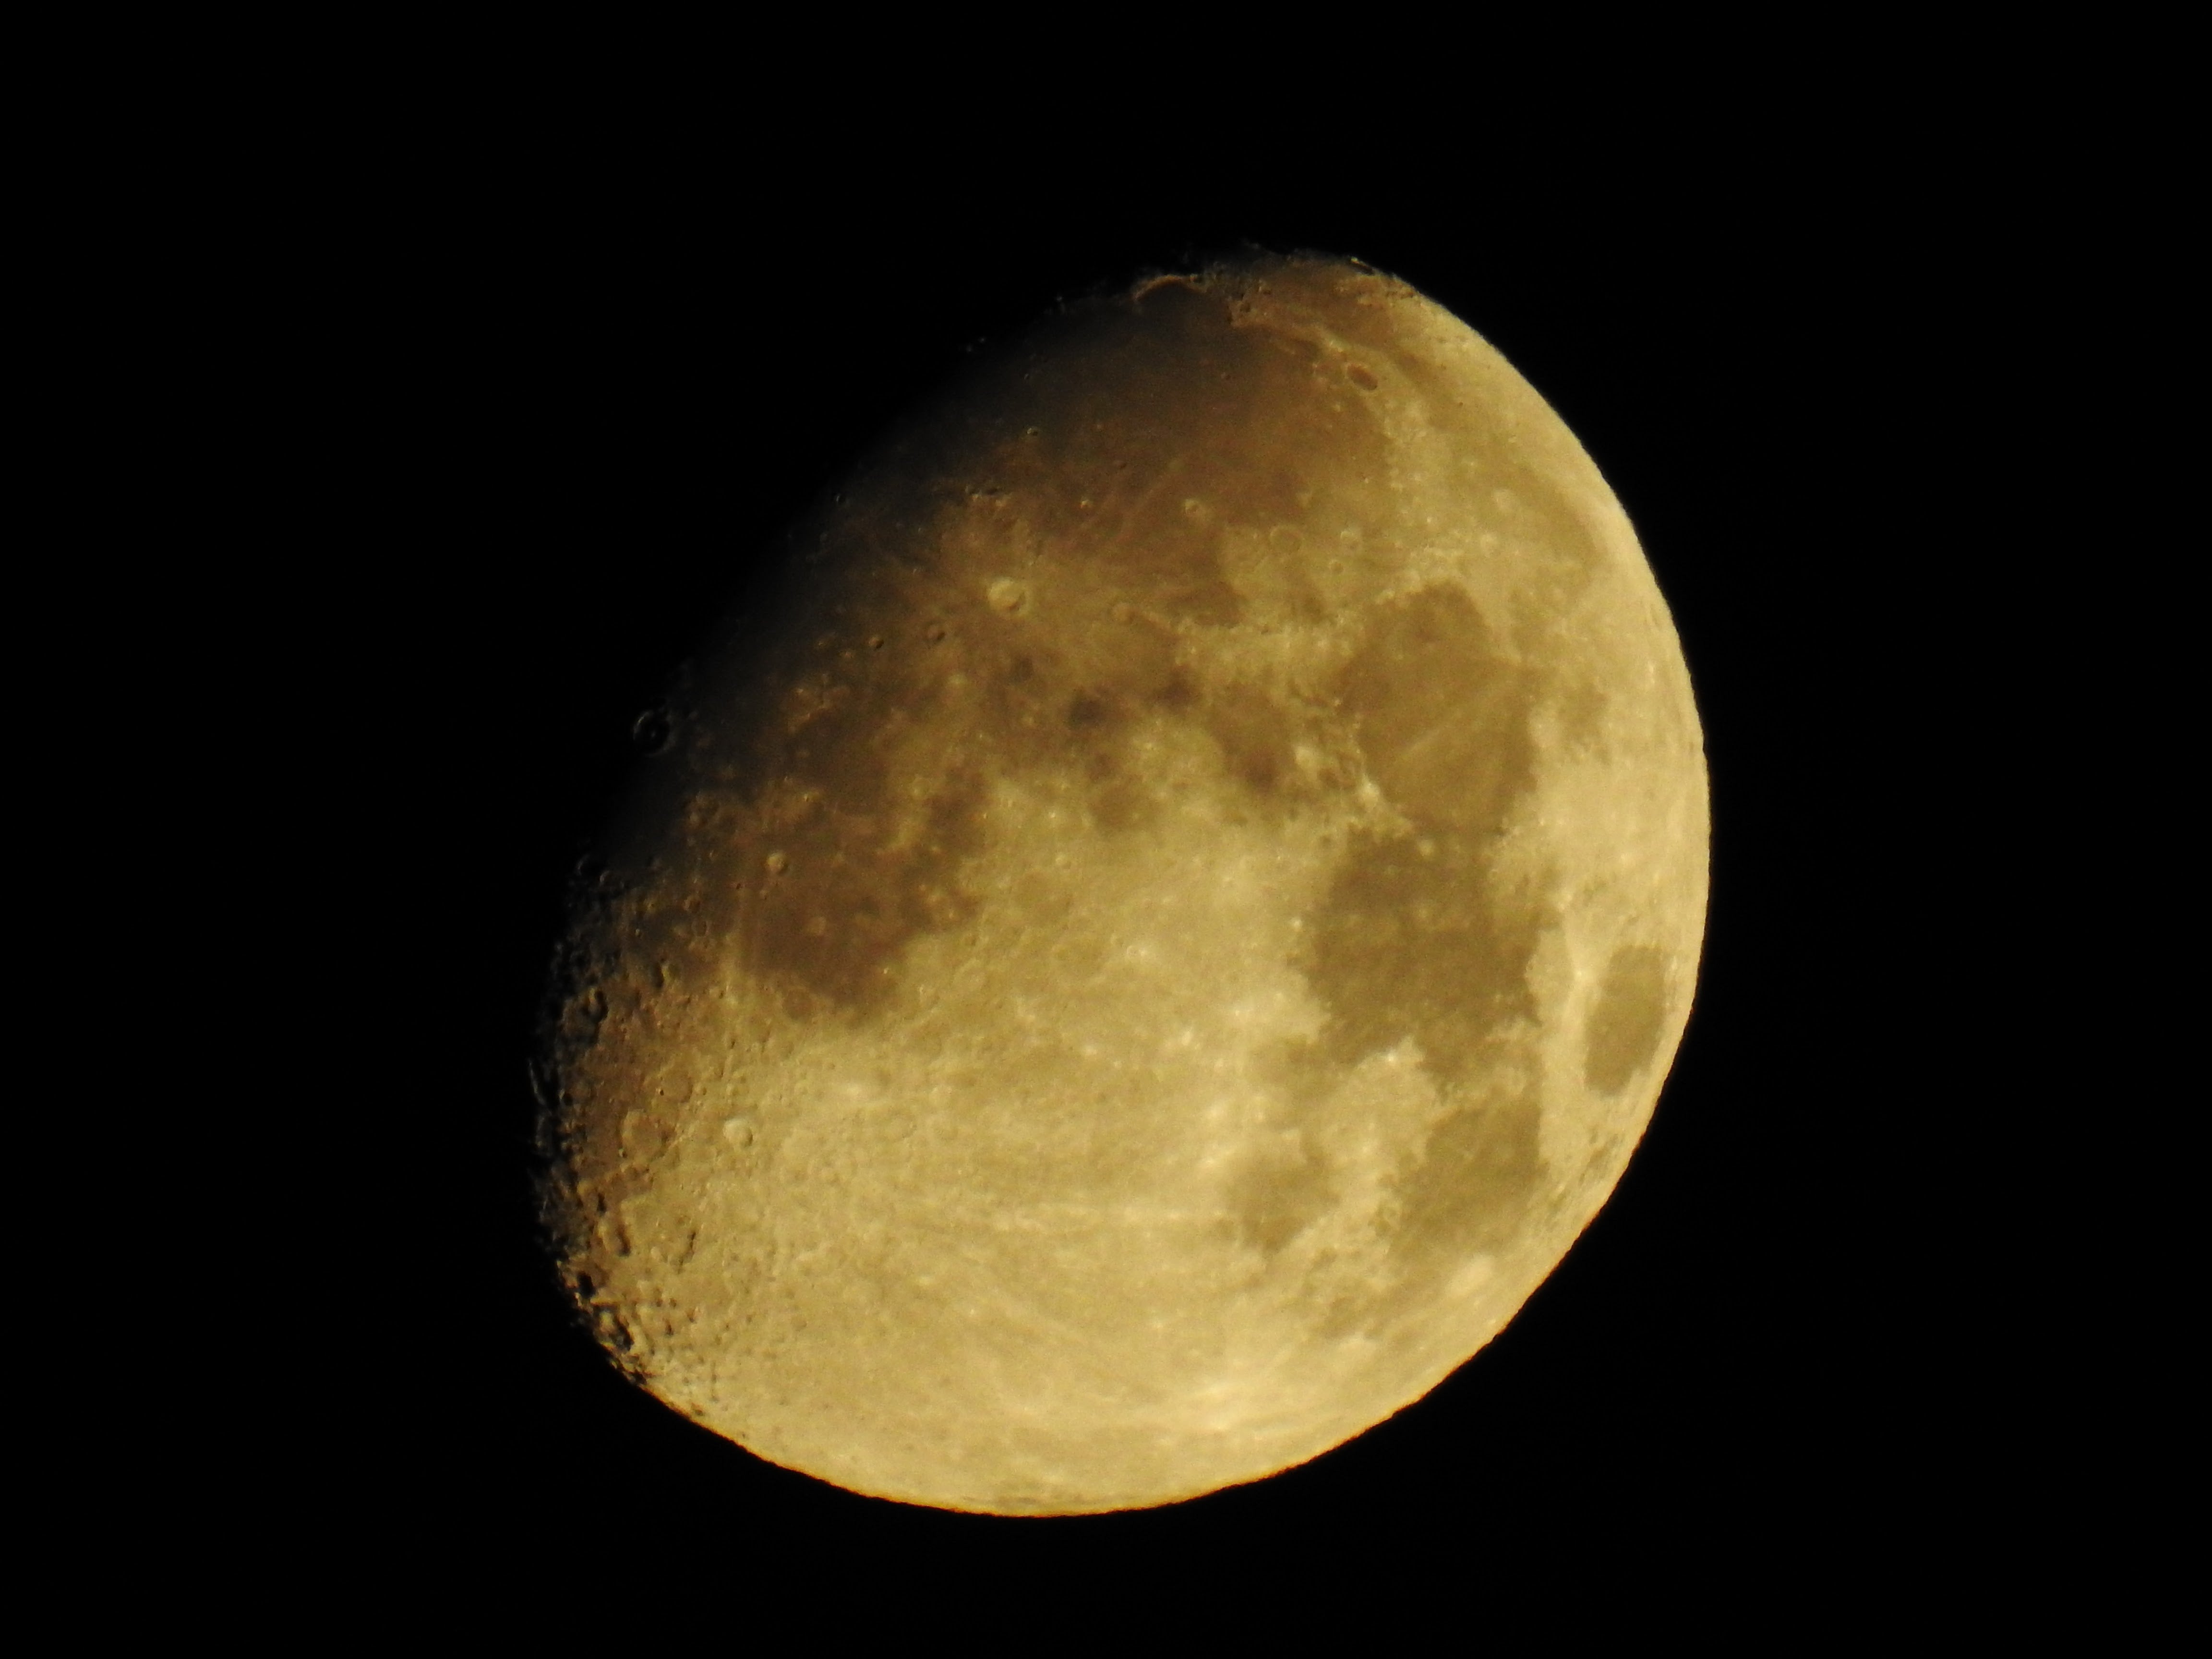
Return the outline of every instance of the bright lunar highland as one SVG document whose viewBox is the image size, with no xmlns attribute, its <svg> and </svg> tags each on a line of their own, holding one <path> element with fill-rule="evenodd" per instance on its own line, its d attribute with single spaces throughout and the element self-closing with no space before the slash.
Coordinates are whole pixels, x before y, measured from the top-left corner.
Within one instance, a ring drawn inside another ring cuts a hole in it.
<svg viewBox="0 0 2212 1659">
<path fill-rule="evenodd" d="M 550 1037 L 549 1206 L 565 1280 L 618 1364 L 666 1403 L 766 1458 L 863 1493 L 963 1510 L 1059 1515 L 1161 1504 L 1310 1460 L 1419 1398 L 1494 1336 L 1561 1258 L 1612 1190 L 1647 1122 L 1691 1005 L 1706 898 L 1708 806 L 1699 725 L 1675 631 L 1624 512 L 1567 427 L 1492 348 L 1421 294 L 1355 263 L 1302 258 L 1218 267 L 1065 309 L 902 427 L 804 531 L 781 600 L 737 625 L 683 683 L 627 830 L 579 914 Z"/>
</svg>

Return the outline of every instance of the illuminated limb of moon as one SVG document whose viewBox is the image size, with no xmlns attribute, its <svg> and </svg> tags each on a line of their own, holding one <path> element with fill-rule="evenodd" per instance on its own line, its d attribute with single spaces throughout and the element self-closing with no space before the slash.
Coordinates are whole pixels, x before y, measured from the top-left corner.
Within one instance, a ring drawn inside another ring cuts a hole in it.
<svg viewBox="0 0 2212 1659">
<path fill-rule="evenodd" d="M 1479 337 L 1407 286 L 1352 264 L 1276 260 L 1158 282 L 1058 319 L 897 435 L 813 529 L 775 629 L 738 635 L 691 688 L 634 838 L 580 921 L 553 1052 L 560 1088 L 551 1203 L 568 1280 L 619 1362 L 667 1402 L 768 1458 L 863 1492 L 963 1510 L 1061 1514 L 1159 1504 L 1260 1477 L 1325 1451 L 1420 1396 L 1497 1333 L 1564 1254 L 1613 1188 L 1644 1127 L 1687 1014 L 1703 923 L 1708 817 L 1699 730 L 1674 629 L 1622 510 L 1559 417 Z"/>
</svg>

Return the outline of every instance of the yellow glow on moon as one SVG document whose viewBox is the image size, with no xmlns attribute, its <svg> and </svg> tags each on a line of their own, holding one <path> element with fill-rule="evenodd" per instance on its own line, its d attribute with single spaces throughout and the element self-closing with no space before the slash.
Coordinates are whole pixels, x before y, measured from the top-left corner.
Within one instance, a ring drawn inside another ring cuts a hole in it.
<svg viewBox="0 0 2212 1659">
<path fill-rule="evenodd" d="M 905 430 L 815 528 L 774 635 L 726 648 L 693 685 L 633 848 L 580 921 L 553 1056 L 560 1085 L 550 1200 L 568 1282 L 619 1364 L 666 1402 L 766 1458 L 861 1492 L 957 1510 L 1053 1515 L 1154 1505 L 1261 1477 L 1317 1455 L 1422 1396 L 1498 1332 L 1564 1255 L 1613 1188 L 1646 1123 L 1688 1012 L 1705 908 L 1708 812 L 1700 732 L 1676 635 L 1626 516 L 1575 438 L 1523 380 L 1466 325 L 1402 283 L 1346 262 L 1269 260 L 1158 282 L 1059 318 Z"/>
</svg>

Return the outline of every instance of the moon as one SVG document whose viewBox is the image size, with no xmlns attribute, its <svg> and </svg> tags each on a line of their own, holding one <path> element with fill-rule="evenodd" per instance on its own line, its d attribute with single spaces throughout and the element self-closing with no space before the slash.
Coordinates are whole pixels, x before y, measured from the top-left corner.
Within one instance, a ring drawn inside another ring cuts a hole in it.
<svg viewBox="0 0 2212 1659">
<path fill-rule="evenodd" d="M 1054 1516 L 1158 1505 L 1265 1477 L 1323 1453 L 1420 1398 L 1495 1335 L 1561 1259 L 1613 1188 L 1648 1121 L 1691 1007 L 1706 901 L 1708 805 L 1700 726 L 1674 628 L 1625 514 L 1577 439 L 1528 383 L 1466 325 L 1407 285 L 1353 261 L 1265 258 L 1159 279 L 1061 310 L 915 414 L 801 532 L 778 602 L 732 625 L 653 720 L 644 780 L 605 871 L 580 901 L 549 1024 L 546 1212 L 564 1284 L 617 1364 L 668 1405 L 769 1460 L 864 1494 L 959 1510 Z"/>
</svg>

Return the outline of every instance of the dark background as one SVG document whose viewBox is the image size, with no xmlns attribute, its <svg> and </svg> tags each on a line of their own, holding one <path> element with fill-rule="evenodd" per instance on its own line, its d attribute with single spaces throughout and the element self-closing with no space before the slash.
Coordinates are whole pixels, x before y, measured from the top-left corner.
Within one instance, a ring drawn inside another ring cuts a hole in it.
<svg viewBox="0 0 2212 1659">
<path fill-rule="evenodd" d="M 1957 561 L 1926 480 L 1961 395 L 1972 283 L 1943 264 L 1963 210 L 1897 188 L 1902 168 L 1847 144 L 1636 146 L 1486 179 L 1445 143 L 1410 165 L 1145 149 L 1012 173 L 988 139 L 887 146 L 852 170 L 752 133 L 715 146 L 622 141 L 580 119 L 554 139 L 478 137 L 401 169 L 363 161 L 312 274 L 343 299 L 318 325 L 358 404 L 350 419 L 330 665 L 366 747 L 327 782 L 347 817 L 342 927 L 370 942 L 323 1030 L 365 1200 L 319 1308 L 353 1431 L 303 1430 L 288 1470 L 305 1527 L 366 1517 L 403 1578 L 517 1559 L 641 1585 L 673 1556 L 724 1564 L 755 1588 L 957 1566 L 950 1585 L 1022 1577 L 1073 1585 L 1308 1572 L 1332 1562 L 1500 1592 L 1533 1579 L 1601 1601 L 1624 1566 L 1667 1561 L 1700 1578 L 1829 1583 L 1846 1559 L 1894 1575 L 1957 1500 L 1972 1431 L 1950 1389 L 1929 1282 L 1911 1119 L 1942 1085 L 1914 1066 L 1932 938 L 1900 924 L 1942 835 L 1882 804 L 1942 787 L 1892 738 L 1933 675 L 1934 594 Z M 963 1516 L 866 1500 L 760 1462 L 632 1389 L 573 1322 L 538 1247 L 530 1192 L 532 1030 L 571 874 L 640 760 L 631 730 L 676 665 L 757 584 L 786 524 L 979 341 L 1004 337 L 1062 297 L 1249 246 L 1351 254 L 1412 282 L 1498 345 L 1581 437 L 1634 520 L 1681 635 L 1706 731 L 1715 823 L 1710 927 L 1695 1013 L 1645 1141 L 1610 1204 L 1504 1334 L 1424 1401 L 1302 1469 L 1164 1510 L 1050 1522 Z"/>
</svg>

